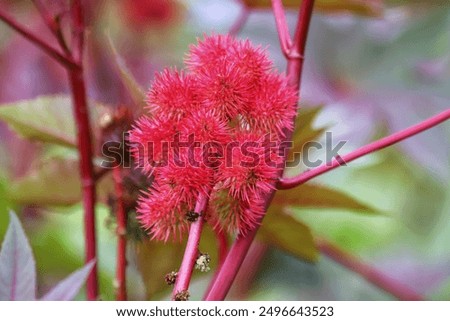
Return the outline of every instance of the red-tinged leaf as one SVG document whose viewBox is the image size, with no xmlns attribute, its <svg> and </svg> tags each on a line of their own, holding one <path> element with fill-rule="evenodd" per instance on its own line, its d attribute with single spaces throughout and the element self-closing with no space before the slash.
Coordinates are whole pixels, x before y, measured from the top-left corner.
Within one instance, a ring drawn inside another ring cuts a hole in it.
<svg viewBox="0 0 450 321">
<path fill-rule="evenodd" d="M 311 230 L 303 223 L 284 213 L 281 207 L 271 207 L 263 221 L 263 222 L 258 234 L 265 243 L 272 245 L 286 252 L 291 254 L 300 259 L 312 262 L 316 262 L 318 258 L 318 251 L 315 245 Z"/>
<path fill-rule="evenodd" d="M 364 214 L 379 214 L 381 212 L 367 205 L 340 191 L 319 185 L 311 184 L 305 184 L 295 188 L 287 190 L 278 191 L 272 203 L 277 206 L 283 206 L 309 208 L 318 208 L 345 209 Z"/>
<path fill-rule="evenodd" d="M 10 212 L 10 223 L 0 253 L 0 301 L 30 301 L 36 299 L 36 278 L 35 263 L 31 248 L 18 218 L 13 212 Z"/>
<path fill-rule="evenodd" d="M 383 0 L 317 0 L 315 3 L 315 8 L 320 11 L 328 13 L 350 13 L 363 16 L 381 16 L 383 12 Z M 271 8 L 271 0 L 242 0 L 248 7 L 255 8 Z M 284 0 L 283 3 L 286 8 L 299 9 L 302 0 Z"/>
<path fill-rule="evenodd" d="M 73 300 L 78 293 L 85 282 L 89 274 L 94 266 L 95 262 L 90 262 L 82 268 L 76 271 L 70 275 L 65 279 L 59 283 L 44 296 L 41 299 L 41 301 L 69 301 Z"/>
</svg>

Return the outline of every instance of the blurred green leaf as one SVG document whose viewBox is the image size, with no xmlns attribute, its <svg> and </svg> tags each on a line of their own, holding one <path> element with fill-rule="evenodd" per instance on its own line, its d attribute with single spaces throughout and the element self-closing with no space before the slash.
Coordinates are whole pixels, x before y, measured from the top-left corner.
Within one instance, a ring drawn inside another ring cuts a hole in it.
<svg viewBox="0 0 450 321">
<path fill-rule="evenodd" d="M 293 159 L 293 153 L 298 153 L 302 151 L 303 146 L 307 143 L 312 141 L 318 138 L 323 134 L 327 127 L 314 128 L 313 124 L 315 120 L 322 109 L 323 105 L 318 107 L 310 108 L 300 108 L 300 109 L 295 122 L 295 127 L 292 138 L 293 145 L 289 152 L 288 160 Z"/>
<path fill-rule="evenodd" d="M 30 204 L 44 206 L 62 206 L 74 204 L 81 200 L 81 185 L 79 175 L 79 166 L 78 160 L 74 159 L 57 157 L 53 157 L 39 161 L 25 176 L 11 182 L 7 194 L 7 198 L 11 201 L 23 204 Z M 112 185 L 108 182 L 111 176 L 107 175 L 102 178 L 97 186 L 97 191 L 101 200 L 108 193 Z"/>
<path fill-rule="evenodd" d="M 328 208 L 352 210 L 353 211 L 365 214 L 380 214 L 380 211 L 362 203 L 361 202 L 346 194 L 337 190 L 324 186 L 312 184 L 305 184 L 295 188 L 287 190 L 278 191 L 273 201 L 277 206 L 281 205 L 306 208 Z"/>
<path fill-rule="evenodd" d="M 113 43 L 111 37 L 108 42 L 110 51 L 113 58 L 114 65 L 119 73 L 121 81 L 125 87 L 128 91 L 136 106 L 144 106 L 146 98 L 145 91 L 138 83 L 132 74 L 127 67 L 121 56 L 119 54 Z"/>
<path fill-rule="evenodd" d="M 18 101 L 0 106 L 0 119 L 8 123 L 17 133 L 26 138 L 73 147 L 76 145 L 76 136 L 74 123 L 72 114 L 71 99 L 67 96 L 43 96 L 35 99 Z"/>
<path fill-rule="evenodd" d="M 264 219 L 261 227 L 259 231 L 259 235 L 264 242 L 277 247 L 286 252 L 290 253 L 298 258 L 312 262 L 317 261 L 318 255 L 318 251 L 315 245 L 311 230 L 304 224 L 283 212 L 282 208 L 278 207 L 271 207 Z"/>
<path fill-rule="evenodd" d="M 79 201 L 81 197 L 81 193 L 80 182 L 78 176 L 78 162 L 75 160 L 70 160 L 58 158 L 43 162 L 39 164 L 26 175 L 11 183 L 8 193 L 8 198 L 13 201 L 24 204 L 47 205 L 70 205 Z"/>
<path fill-rule="evenodd" d="M 72 148 L 77 146 L 75 122 L 73 114 L 71 97 L 64 95 L 51 95 L 49 96 L 40 96 L 36 98 L 28 100 L 23 100 L 12 103 L 0 105 L 0 120 L 4 121 L 17 133 L 25 138 L 42 142 L 55 144 Z M 89 101 L 90 106 L 89 111 L 91 122 L 93 138 L 96 141 L 99 134 L 98 125 L 103 117 L 110 113 L 110 107 L 95 101 Z"/>
<path fill-rule="evenodd" d="M 315 2 L 315 9 L 325 12 L 332 13 L 350 12 L 354 14 L 365 16 L 381 16 L 383 12 L 383 0 L 319 0 Z M 271 0 L 244 0 L 244 2 L 248 7 L 255 8 L 271 8 Z M 284 7 L 298 9 L 300 6 L 301 0 L 283 0 Z"/>
</svg>

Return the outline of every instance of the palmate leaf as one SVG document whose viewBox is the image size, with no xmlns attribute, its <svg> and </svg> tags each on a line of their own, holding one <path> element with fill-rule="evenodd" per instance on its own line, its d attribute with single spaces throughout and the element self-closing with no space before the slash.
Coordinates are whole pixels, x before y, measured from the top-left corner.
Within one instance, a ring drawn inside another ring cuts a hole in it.
<svg viewBox="0 0 450 321">
<path fill-rule="evenodd" d="M 282 207 L 276 206 L 271 206 L 264 219 L 258 234 L 262 241 L 278 248 L 300 259 L 312 262 L 318 261 L 318 251 L 315 245 L 312 233 L 308 226 L 283 212 Z"/>
<path fill-rule="evenodd" d="M 26 301 L 35 300 L 36 292 L 36 280 L 35 261 L 29 243 L 18 218 L 13 212 L 10 212 L 10 223 L 0 253 L 0 301 Z"/>
<path fill-rule="evenodd" d="M 383 12 L 383 0 L 317 0 L 315 3 L 315 8 L 323 12 L 334 13 L 349 12 L 357 15 L 366 16 L 381 16 Z M 271 0 L 244 0 L 244 3 L 248 6 L 254 8 L 271 8 Z M 285 7 L 299 9 L 302 0 L 284 0 L 283 3 Z"/>
<path fill-rule="evenodd" d="M 54 96 L 44 96 L 29 100 L 24 100 L 0 106 L 0 119 L 4 121 L 10 125 L 14 131 L 25 138 L 72 147 L 76 147 L 76 134 L 74 122 L 72 114 L 72 105 L 70 96 L 56 95 Z"/>
</svg>

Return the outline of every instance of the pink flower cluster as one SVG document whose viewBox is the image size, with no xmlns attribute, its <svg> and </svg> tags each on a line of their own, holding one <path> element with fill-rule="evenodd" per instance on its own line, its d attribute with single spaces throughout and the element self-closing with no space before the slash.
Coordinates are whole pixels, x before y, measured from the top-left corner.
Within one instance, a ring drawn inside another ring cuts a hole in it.
<svg viewBox="0 0 450 321">
<path fill-rule="evenodd" d="M 229 36 L 214 35 L 206 37 L 191 47 L 186 59 L 186 70 L 167 69 L 156 76 L 148 95 L 148 116 L 141 117 L 131 131 L 129 137 L 134 157 L 147 175 L 153 176 L 153 185 L 140 199 L 137 211 L 139 220 L 153 238 L 166 241 L 171 238 L 180 239 L 189 228 L 189 221 L 185 214 L 193 209 L 200 192 L 209 196 L 209 204 L 206 213 L 202 213 L 215 228 L 243 234 L 256 225 L 264 212 L 263 195 L 272 189 L 279 168 L 283 161 L 279 146 L 284 137 L 283 130 L 292 126 L 296 111 L 297 98 L 295 90 L 288 85 L 285 77 L 275 72 L 264 50 L 254 46 L 248 41 L 239 41 Z M 179 148 L 179 142 L 188 141 L 188 137 L 194 137 L 194 146 Z M 225 158 L 224 151 L 228 152 L 227 161 L 216 161 Z"/>
</svg>

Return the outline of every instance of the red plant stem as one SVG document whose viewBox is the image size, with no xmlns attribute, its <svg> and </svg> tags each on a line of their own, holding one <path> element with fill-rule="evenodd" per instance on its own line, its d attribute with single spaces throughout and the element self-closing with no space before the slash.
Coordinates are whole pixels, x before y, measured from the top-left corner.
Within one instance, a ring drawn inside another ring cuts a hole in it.
<svg viewBox="0 0 450 321">
<path fill-rule="evenodd" d="M 191 223 L 190 228 L 189 235 L 181 266 L 178 272 L 176 282 L 173 291 L 172 299 L 175 299 L 175 296 L 180 292 L 188 290 L 189 286 L 195 263 L 199 253 L 199 247 L 200 239 L 204 223 L 204 218 L 202 214 L 195 222 Z M 208 195 L 200 192 L 194 211 L 198 213 L 204 213 L 206 209 L 208 201 Z"/>
<path fill-rule="evenodd" d="M 272 8 L 274 13 L 276 25 L 279 37 L 280 43 L 281 48 L 284 55 L 288 58 L 289 51 L 291 50 L 292 42 L 290 37 L 288 28 L 286 20 L 285 11 L 281 0 L 272 0 Z"/>
<path fill-rule="evenodd" d="M 0 20 L 1 20 L 27 39 L 34 44 L 39 47 L 45 52 L 66 68 L 71 69 L 76 69 L 80 68 L 79 64 L 75 62 L 72 58 L 62 53 L 57 49 L 52 46 L 26 28 L 20 25 L 17 21 L 10 17 L 4 12 L 0 9 Z"/>
<path fill-rule="evenodd" d="M 127 215 L 125 211 L 123 199 L 123 189 L 122 172 L 121 167 L 117 165 L 113 169 L 113 176 L 115 188 L 116 208 L 117 234 L 118 239 L 117 248 L 116 282 L 116 301 L 127 301 L 126 276 L 126 265 L 127 267 L 126 253 L 127 237 L 126 239 L 127 223 Z"/>
<path fill-rule="evenodd" d="M 32 1 L 39 12 L 41 16 L 48 28 L 53 34 L 57 40 L 60 46 L 63 50 L 66 55 L 71 56 L 71 53 L 65 41 L 59 19 L 58 19 L 49 12 L 43 4 L 41 0 L 32 0 Z"/>
<path fill-rule="evenodd" d="M 233 298 L 233 300 L 243 300 L 247 299 L 250 290 L 253 282 L 260 267 L 262 261 L 268 250 L 268 245 L 254 240 L 240 268 L 235 281 L 231 289 L 230 294 Z"/>
<path fill-rule="evenodd" d="M 228 253 L 228 239 L 227 234 L 223 231 L 218 231 L 214 230 L 215 233 L 218 245 L 218 261 L 217 268 L 205 292 L 203 299 L 206 299 L 217 277 L 221 267 L 223 264 L 225 260 Z"/>
<path fill-rule="evenodd" d="M 84 31 L 84 25 L 82 8 L 80 0 L 72 0 L 71 5 L 73 37 L 73 42 L 72 55 L 78 63 L 79 68 L 75 69 L 68 69 L 73 101 L 76 126 L 77 128 L 77 144 L 80 160 L 80 173 L 82 185 L 82 197 L 84 213 L 85 245 L 85 258 L 86 262 L 97 261 L 96 245 L 97 247 L 95 216 L 96 190 L 96 185 L 94 173 L 92 145 L 91 146 L 92 137 L 89 118 L 85 83 L 83 77 L 82 59 L 83 53 Z M 98 271 L 96 263 L 87 279 L 86 288 L 87 300 L 97 300 L 98 296 Z"/>
<path fill-rule="evenodd" d="M 322 239 L 316 240 L 316 244 L 321 253 L 343 266 L 351 270 L 365 278 L 368 281 L 379 288 L 384 290 L 400 300 L 405 301 L 422 301 L 424 298 L 408 287 L 385 275 L 373 267 L 365 263 L 361 262 L 358 258 L 343 250 L 326 240 Z"/>
<path fill-rule="evenodd" d="M 257 227 L 249 231 L 245 236 L 239 235 L 230 250 L 224 263 L 220 269 L 216 279 L 213 284 L 211 290 L 206 299 L 210 301 L 215 300 L 224 300 L 233 282 L 256 235 L 258 229 Z M 304 37 L 301 39 L 295 39 L 294 43 L 296 47 L 289 47 L 287 51 L 288 66 L 287 67 L 287 75 L 289 84 L 298 89 L 297 94 L 300 90 L 300 84 L 302 71 L 304 51 L 313 8 L 314 0 L 303 0 L 301 6 L 297 28 L 296 37 Z M 289 34 L 281 1 L 273 0 L 272 3 L 274 10 L 275 18 L 282 47 L 290 44 Z M 267 194 L 264 208 L 268 208 L 275 194 L 275 190 L 271 193 Z M 285 129 L 285 137 L 289 141 L 293 132 Z M 283 172 L 283 168 L 279 172 L 280 177 Z M 290 51 L 295 54 L 289 55 Z"/>
<path fill-rule="evenodd" d="M 300 185 L 312 179 L 333 169 L 346 164 L 354 160 L 392 145 L 424 131 L 434 127 L 450 118 L 450 109 L 449 109 L 420 123 L 388 136 L 364 146 L 348 154 L 341 157 L 338 156 L 328 163 L 294 177 L 280 179 L 277 186 L 278 189 L 289 189 Z"/>
<path fill-rule="evenodd" d="M 85 86 L 82 69 L 73 69 L 69 71 L 69 76 L 72 93 L 74 108 L 75 119 L 77 127 L 77 141 L 80 160 L 80 171 L 82 186 L 82 196 L 84 212 L 85 245 L 86 249 L 85 257 L 86 263 L 96 259 L 96 240 L 95 211 L 96 195 L 94 173 L 92 158 L 91 134 L 87 104 Z M 88 278 L 86 287 L 88 300 L 96 300 L 98 296 L 98 286 L 97 265 L 95 265 L 92 270 Z"/>
</svg>

